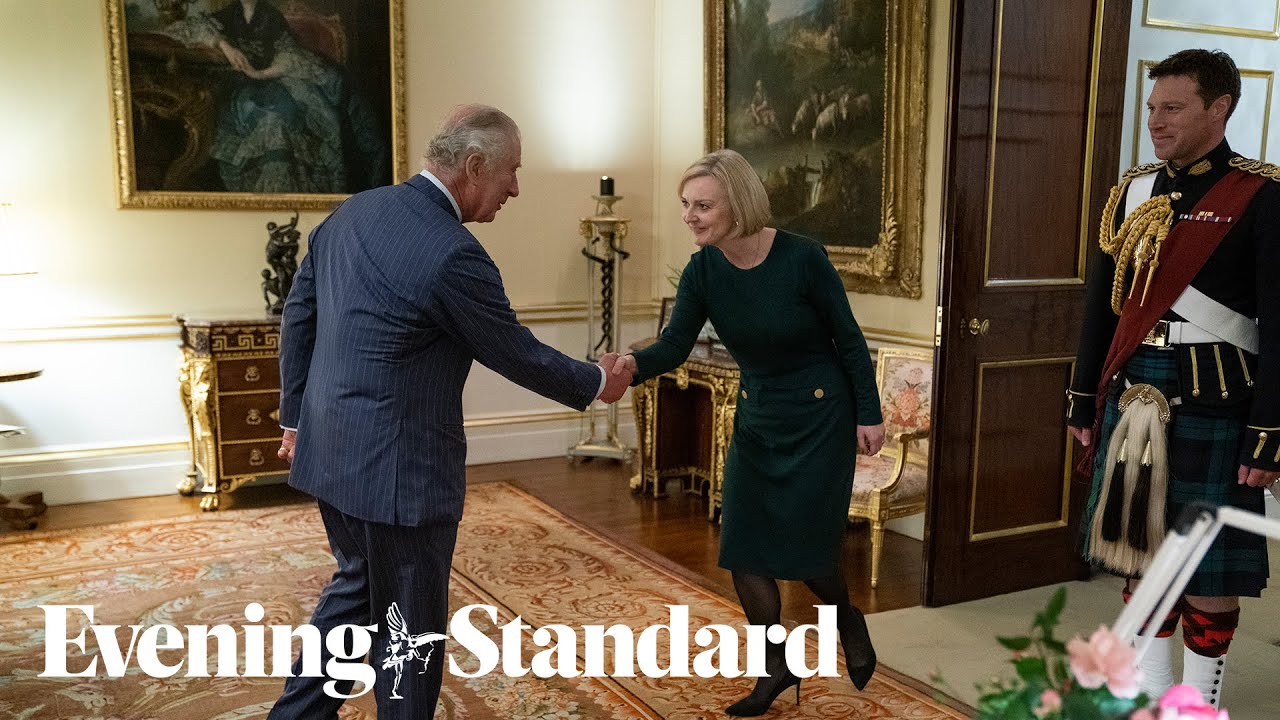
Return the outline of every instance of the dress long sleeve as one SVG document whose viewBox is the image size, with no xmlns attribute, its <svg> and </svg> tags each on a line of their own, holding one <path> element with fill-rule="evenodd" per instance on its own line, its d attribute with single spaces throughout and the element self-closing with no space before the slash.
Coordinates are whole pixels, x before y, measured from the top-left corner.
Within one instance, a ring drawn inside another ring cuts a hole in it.
<svg viewBox="0 0 1280 720">
<path fill-rule="evenodd" d="M 699 333 L 706 321 L 708 313 L 701 274 L 697 262 L 690 262 L 682 273 L 678 286 L 674 309 L 670 320 L 654 344 L 634 354 L 637 364 L 637 372 L 632 382 L 633 386 L 676 368 L 687 359 L 695 344 Z"/>
<path fill-rule="evenodd" d="M 810 299 L 831 334 L 839 360 L 854 390 L 857 410 L 857 425 L 876 425 L 883 422 L 880 399 L 867 343 L 853 314 L 842 281 L 824 252 L 810 254 Z"/>
</svg>

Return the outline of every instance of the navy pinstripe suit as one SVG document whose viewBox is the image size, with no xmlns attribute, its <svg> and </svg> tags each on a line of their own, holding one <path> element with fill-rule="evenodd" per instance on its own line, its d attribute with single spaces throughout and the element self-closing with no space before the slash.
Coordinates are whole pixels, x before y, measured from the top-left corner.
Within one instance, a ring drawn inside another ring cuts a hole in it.
<svg viewBox="0 0 1280 720">
<path fill-rule="evenodd" d="M 456 215 L 448 199 L 429 179 L 417 174 L 406 183 L 367 191 L 349 198 L 311 233 L 309 246 L 283 311 L 281 355 L 281 426 L 297 428 L 297 445 L 288 483 L 318 498 L 339 568 L 321 598 L 312 621 L 323 633 L 340 624 L 380 624 L 370 659 L 379 676 L 374 688 L 381 717 L 430 717 L 438 694 L 444 652 L 437 652 L 426 674 L 405 670 L 399 692 L 403 700 L 388 699 L 392 676 L 381 668 L 386 642 L 386 607 L 396 601 L 412 633 L 446 631 L 448 569 L 465 492 L 465 440 L 460 396 L 474 359 L 520 385 L 576 409 L 584 409 L 597 394 L 601 376 L 597 365 L 571 359 L 536 340 L 515 318 L 492 259 Z M 271 718 L 333 717 L 342 702 L 325 696 L 320 688 L 325 678 L 290 678 Z"/>
</svg>

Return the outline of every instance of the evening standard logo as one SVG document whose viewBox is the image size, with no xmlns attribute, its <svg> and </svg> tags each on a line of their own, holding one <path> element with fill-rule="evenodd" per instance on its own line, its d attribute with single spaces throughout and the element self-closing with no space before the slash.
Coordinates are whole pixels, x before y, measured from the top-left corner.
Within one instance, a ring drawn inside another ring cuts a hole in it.
<svg viewBox="0 0 1280 720">
<path fill-rule="evenodd" d="M 448 635 L 432 632 L 416 633 L 395 602 L 386 610 L 387 637 L 379 667 L 392 684 L 391 698 L 401 699 L 399 690 L 404 673 L 424 673 L 437 656 L 443 661 L 444 640 L 451 640 L 462 650 L 447 654 L 449 673 L 460 678 L 476 678 L 499 670 L 509 677 L 567 678 L 588 677 L 761 677 L 766 675 L 766 645 L 785 644 L 785 661 L 790 672 L 799 677 L 836 677 L 836 607 L 818 606 L 818 622 L 797 627 L 711 624 L 691 630 L 687 605 L 668 605 L 669 622 L 636 630 L 626 625 L 548 625 L 534 629 L 518 616 L 501 626 L 498 643 L 472 622 L 477 613 L 496 627 L 498 623 L 497 607 L 481 604 L 468 605 L 452 614 Z M 366 695 L 378 679 L 378 671 L 367 662 L 379 625 L 339 625 L 323 636 L 314 625 L 261 625 L 265 609 L 257 602 L 245 605 L 242 637 L 232 625 L 95 625 L 93 605 L 39 605 L 45 616 L 45 666 L 39 677 L 123 677 L 132 664 L 149 677 L 292 677 L 295 639 L 300 645 L 300 676 L 329 678 L 322 688 L 330 697 L 348 699 Z M 811 633 L 817 643 L 817 665 L 806 665 L 806 644 Z M 73 636 L 68 633 L 72 616 L 88 623 Z M 349 694 L 338 691 L 339 683 L 360 682 Z M 97 643 L 97 653 L 86 652 L 89 632 Z M 526 645 L 530 639 L 536 650 L 526 665 Z M 210 654 L 216 654 L 216 667 L 210 671 Z M 464 669 L 470 658 L 474 656 L 474 669 Z M 658 653 L 665 641 L 666 653 Z"/>
</svg>

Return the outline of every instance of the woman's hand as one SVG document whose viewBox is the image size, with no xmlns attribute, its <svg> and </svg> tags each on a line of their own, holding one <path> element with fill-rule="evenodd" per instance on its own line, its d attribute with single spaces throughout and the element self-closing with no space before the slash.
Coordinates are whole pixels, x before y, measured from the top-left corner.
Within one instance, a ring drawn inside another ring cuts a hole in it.
<svg viewBox="0 0 1280 720">
<path fill-rule="evenodd" d="M 624 371 L 628 371 L 634 376 L 638 371 L 636 360 L 632 354 L 628 354 L 618 357 L 616 362 L 613 366 L 612 373 L 616 375 L 623 373 Z"/>
<path fill-rule="evenodd" d="M 234 69 L 247 75 L 254 72 L 254 68 L 243 53 L 224 39 L 218 41 L 218 47 L 222 52 L 227 61 Z"/>
<path fill-rule="evenodd" d="M 857 426 L 857 433 L 858 449 L 859 453 L 871 456 L 875 455 L 880 451 L 884 444 L 885 438 L 885 432 L 883 423 L 871 426 L 861 425 Z"/>
</svg>

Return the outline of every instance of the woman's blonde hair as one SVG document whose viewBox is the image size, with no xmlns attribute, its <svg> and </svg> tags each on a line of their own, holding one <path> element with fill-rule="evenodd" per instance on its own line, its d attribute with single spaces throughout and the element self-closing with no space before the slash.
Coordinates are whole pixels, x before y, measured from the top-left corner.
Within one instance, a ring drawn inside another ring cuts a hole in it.
<svg viewBox="0 0 1280 720">
<path fill-rule="evenodd" d="M 771 215 L 769 200 L 763 184 L 749 162 L 739 153 L 730 149 L 721 149 L 704 156 L 690 166 L 681 177 L 677 192 L 682 194 L 684 186 L 693 178 L 705 176 L 715 178 L 725 190 L 732 214 L 742 235 L 748 236 L 761 230 L 769 222 Z"/>
</svg>

